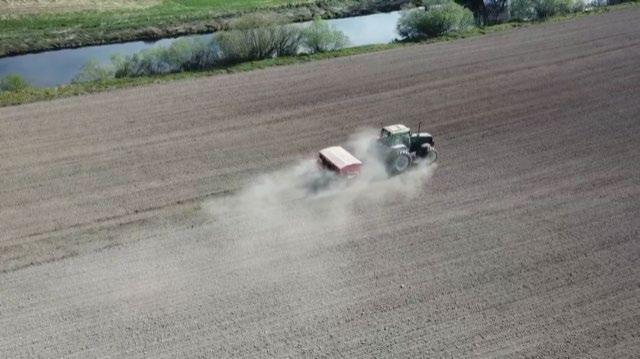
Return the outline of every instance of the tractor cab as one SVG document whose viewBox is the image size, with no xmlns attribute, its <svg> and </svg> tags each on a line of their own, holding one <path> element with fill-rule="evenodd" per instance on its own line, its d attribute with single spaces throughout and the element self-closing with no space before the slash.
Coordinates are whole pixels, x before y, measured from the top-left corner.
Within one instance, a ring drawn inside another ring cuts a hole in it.
<svg viewBox="0 0 640 359">
<path fill-rule="evenodd" d="M 399 123 L 394 125 L 386 126 L 382 128 L 375 147 L 380 158 L 386 163 L 388 172 L 392 175 L 402 173 L 413 163 L 420 159 L 426 159 L 428 163 L 433 163 L 437 158 L 437 153 L 434 147 L 433 136 L 425 132 L 420 132 L 420 126 L 418 126 L 418 132 L 413 132 L 406 126 Z"/>
<path fill-rule="evenodd" d="M 379 140 L 381 143 L 388 147 L 394 147 L 399 145 L 403 145 L 410 149 L 411 143 L 411 133 L 409 128 L 401 124 L 400 124 L 383 127 L 381 130 Z"/>
</svg>

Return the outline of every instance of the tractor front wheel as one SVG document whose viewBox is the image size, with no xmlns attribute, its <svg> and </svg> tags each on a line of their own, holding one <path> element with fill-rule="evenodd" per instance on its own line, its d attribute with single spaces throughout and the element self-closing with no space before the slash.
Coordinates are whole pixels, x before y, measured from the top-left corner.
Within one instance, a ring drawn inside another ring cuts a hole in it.
<svg viewBox="0 0 640 359">
<path fill-rule="evenodd" d="M 438 154 L 436 150 L 432 147 L 430 147 L 425 157 L 427 164 L 432 164 L 436 162 L 438 157 Z"/>
</svg>

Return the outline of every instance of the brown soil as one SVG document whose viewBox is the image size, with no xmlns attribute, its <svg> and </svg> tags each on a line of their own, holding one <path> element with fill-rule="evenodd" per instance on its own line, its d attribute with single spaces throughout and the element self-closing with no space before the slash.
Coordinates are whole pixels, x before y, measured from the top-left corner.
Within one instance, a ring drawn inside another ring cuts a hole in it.
<svg viewBox="0 0 640 359">
<path fill-rule="evenodd" d="M 153 86 L 0 109 L 0 358 L 52 357 L 322 357 L 634 357 L 640 350 L 640 70 L 640 9 L 632 9 L 454 42 L 419 46 L 295 66 Z M 325 146 L 341 142 L 359 128 L 401 122 L 414 127 L 418 122 L 435 135 L 441 157 L 433 179 L 413 198 L 387 198 L 372 205 L 355 205 L 346 223 L 303 217 L 290 210 L 271 224 L 220 203 L 259 174 L 274 171 Z"/>
</svg>

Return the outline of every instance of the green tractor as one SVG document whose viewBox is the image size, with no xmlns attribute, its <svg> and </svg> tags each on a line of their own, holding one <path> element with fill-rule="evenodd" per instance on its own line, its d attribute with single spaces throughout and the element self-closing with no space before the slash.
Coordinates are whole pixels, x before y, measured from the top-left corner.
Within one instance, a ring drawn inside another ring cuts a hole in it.
<svg viewBox="0 0 640 359">
<path fill-rule="evenodd" d="M 410 129 L 404 125 L 399 124 L 382 127 L 380 135 L 376 142 L 376 149 L 382 161 L 384 161 L 387 171 L 391 175 L 396 175 L 405 172 L 413 164 L 424 161 L 428 164 L 434 163 L 437 159 L 438 154 L 434 147 L 434 143 L 433 136 L 428 133 L 421 133 L 419 125 L 418 132 L 412 133 Z"/>
</svg>

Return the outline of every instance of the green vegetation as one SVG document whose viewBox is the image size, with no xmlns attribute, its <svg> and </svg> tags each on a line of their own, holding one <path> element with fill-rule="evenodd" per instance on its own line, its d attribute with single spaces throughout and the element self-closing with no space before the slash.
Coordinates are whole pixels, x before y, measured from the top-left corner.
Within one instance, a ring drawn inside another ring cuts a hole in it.
<svg viewBox="0 0 640 359">
<path fill-rule="evenodd" d="M 10 74 L 0 79 L 0 92 L 15 92 L 22 91 L 30 87 L 28 83 L 24 79 L 18 75 L 14 74 Z"/>
<path fill-rule="evenodd" d="M 342 32 L 332 29 L 328 23 L 318 18 L 316 18 L 309 27 L 305 28 L 302 32 L 302 44 L 307 51 L 311 53 L 333 51 L 344 47 L 348 44 L 349 40 Z"/>
<path fill-rule="evenodd" d="M 250 71 L 279 66 L 285 66 L 299 64 L 326 59 L 358 55 L 414 45 L 416 43 L 389 43 L 391 44 L 372 45 L 349 48 L 334 51 L 279 57 L 224 66 L 210 70 L 183 72 L 149 76 L 111 78 L 88 82 L 81 82 L 50 88 L 35 88 L 31 87 L 21 90 L 0 92 L 0 107 L 15 105 L 39 101 L 43 101 L 66 97 L 82 95 L 119 89 L 173 81 Z M 524 25 L 517 23 L 507 23 L 481 29 L 475 28 L 463 33 L 450 34 L 440 37 L 421 41 L 422 44 L 434 42 L 448 41 L 502 31 Z"/>
<path fill-rule="evenodd" d="M 474 26 L 474 18 L 472 12 L 451 0 L 433 0 L 424 2 L 424 9 L 415 9 L 405 12 L 400 19 L 398 23 L 398 31 L 400 35 L 408 39 L 414 39 L 435 37 L 456 32 L 463 32 L 468 30 Z"/>
<path fill-rule="evenodd" d="M 201 40 L 182 39 L 174 42 L 168 47 L 153 47 L 127 57 L 119 56 L 112 57 L 111 63 L 99 68 L 111 78 L 146 76 L 179 72 L 200 70 L 212 67 L 219 62 L 220 56 L 215 44 Z M 88 71 L 86 66 L 74 80 L 74 82 L 83 82 L 82 74 Z"/>
<path fill-rule="evenodd" d="M 119 56 L 112 57 L 110 64 L 101 65 L 95 61 L 88 62 L 74 79 L 73 83 L 107 80 L 113 78 L 135 77 L 157 75 L 180 72 L 208 70 L 240 63 L 280 57 L 296 56 L 301 48 L 306 47 L 309 54 L 339 50 L 346 44 L 346 35 L 333 29 L 324 20 L 316 19 L 310 27 L 304 29 L 297 25 L 285 24 L 282 19 L 262 14 L 251 14 L 234 21 L 232 30 L 217 33 L 211 41 L 188 39 L 177 40 L 167 47 L 153 47 L 127 57 Z"/>
<path fill-rule="evenodd" d="M 115 67 L 110 64 L 106 65 L 102 65 L 96 60 L 91 60 L 86 63 L 80 71 L 74 78 L 72 81 L 74 83 L 91 82 L 98 81 L 104 81 L 115 77 Z M 115 57 L 113 62 L 117 61 Z"/>
<path fill-rule="evenodd" d="M 569 14 L 575 9 L 580 10 L 576 7 L 574 8 L 574 3 L 583 4 L 582 0 L 531 0 L 537 19 L 545 19 L 552 16 Z"/>
<path fill-rule="evenodd" d="M 209 32 L 226 29 L 230 18 L 243 14 L 264 10 L 276 12 L 285 16 L 289 22 L 311 19 L 315 16 L 321 14 L 325 17 L 342 16 L 365 9 L 372 10 L 389 8 L 388 1 L 378 0 L 140 0 L 146 6 L 107 8 L 103 10 L 91 10 L 81 6 L 87 1 L 73 0 L 45 0 L 41 1 L 31 0 L 0 0 L 0 56 L 48 49 L 144 39 L 153 39 L 187 34 Z M 26 7 L 31 3 L 46 4 L 65 3 L 65 11 L 48 11 L 45 5 L 41 11 L 25 13 L 15 10 L 24 3 Z M 68 10 L 73 9 L 76 2 L 78 11 Z M 101 0 L 97 3 L 109 3 Z M 138 1 L 129 1 L 135 5 Z"/>
<path fill-rule="evenodd" d="M 511 17 L 518 20 L 523 21 L 528 21 L 536 18 L 535 11 L 531 3 L 531 0 L 512 0 L 511 7 Z"/>
<path fill-rule="evenodd" d="M 380 51 L 398 47 L 407 46 L 406 44 L 386 44 L 382 45 L 372 45 L 314 54 L 304 54 L 293 56 L 280 57 L 241 63 L 203 71 L 182 72 L 160 75 L 134 77 L 112 78 L 90 82 L 74 83 L 51 88 L 35 88 L 31 87 L 16 91 L 8 91 L 0 92 L 0 107 L 54 99 L 119 89 L 172 81 L 189 79 L 257 70 L 273 67 L 300 64 L 325 59 L 349 56 Z"/>
<path fill-rule="evenodd" d="M 583 12 L 587 6 L 584 0 L 513 0 L 511 7 L 511 19 L 522 21 L 543 20 L 555 16 Z M 590 6 L 597 6 L 597 3 L 596 3 Z"/>
<path fill-rule="evenodd" d="M 232 30 L 218 33 L 209 46 L 214 47 L 219 46 L 219 57 L 218 62 L 211 63 L 209 67 L 215 66 L 221 63 L 237 63 L 245 61 L 251 61 L 273 57 L 284 56 L 291 56 L 296 54 L 300 45 L 302 33 L 299 27 L 286 24 L 286 19 L 260 14 L 253 14 L 240 18 L 232 23 Z"/>
<path fill-rule="evenodd" d="M 111 71 L 116 71 L 112 68 L 104 68 L 95 63 L 86 65 L 86 82 L 80 82 L 52 88 L 37 88 L 18 86 L 18 90 L 0 91 L 0 107 L 86 94 L 171 81 L 190 79 L 215 75 L 249 71 L 277 66 L 299 64 L 312 61 L 337 57 L 350 56 L 408 46 L 412 46 L 415 42 L 401 42 L 381 45 L 364 46 L 333 51 L 279 57 L 222 66 L 214 69 L 174 73 L 150 76 L 128 77 L 114 78 Z M 463 32 L 455 32 L 439 37 L 422 40 L 416 43 L 424 44 L 434 42 L 446 41 L 498 32 L 517 27 L 533 26 L 537 23 L 530 24 L 521 22 L 509 22 L 480 28 L 475 27 Z M 561 21 L 570 17 L 581 16 L 589 13 L 575 13 L 564 16 L 556 16 L 551 21 Z M 622 9 L 640 4 L 639 0 L 633 2 L 615 6 L 615 8 Z M 602 8 L 590 13 L 596 13 L 609 10 L 609 8 Z M 117 64 L 118 60 L 111 62 Z"/>
</svg>

